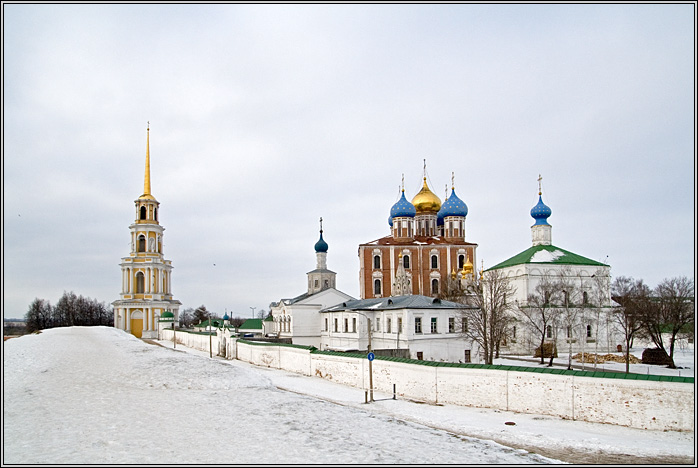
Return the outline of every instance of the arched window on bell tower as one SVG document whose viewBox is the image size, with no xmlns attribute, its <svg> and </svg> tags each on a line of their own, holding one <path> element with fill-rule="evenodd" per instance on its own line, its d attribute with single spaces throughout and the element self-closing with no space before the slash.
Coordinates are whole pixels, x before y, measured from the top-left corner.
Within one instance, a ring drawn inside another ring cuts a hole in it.
<svg viewBox="0 0 698 468">
<path fill-rule="evenodd" d="M 141 206 L 139 212 L 140 212 L 139 216 L 139 220 L 146 220 L 147 218 L 147 209 L 145 206 Z"/>
<path fill-rule="evenodd" d="M 138 247 L 137 251 L 140 252 L 145 252 L 146 250 L 146 240 L 144 235 L 139 235 L 138 240 Z"/>
<path fill-rule="evenodd" d="M 145 277 L 143 273 L 144 272 L 138 272 L 136 275 L 136 293 L 144 293 L 145 291 Z"/>
</svg>

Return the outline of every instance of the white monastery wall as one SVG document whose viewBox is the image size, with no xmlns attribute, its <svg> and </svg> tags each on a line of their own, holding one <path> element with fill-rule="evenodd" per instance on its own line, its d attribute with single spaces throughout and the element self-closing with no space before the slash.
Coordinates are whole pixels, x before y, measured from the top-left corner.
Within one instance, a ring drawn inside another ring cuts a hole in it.
<svg viewBox="0 0 698 468">
<path fill-rule="evenodd" d="M 406 398 L 433 403 L 437 402 L 436 382 L 434 370 L 436 368 L 427 366 L 410 364 L 402 362 L 374 360 L 373 365 L 374 379 L 373 377 L 374 389 L 388 393 L 393 393 L 393 384 L 395 384 L 397 394 Z M 366 362 L 367 359 L 360 359 Z"/>
<path fill-rule="evenodd" d="M 454 367 L 433 367 L 438 395 L 438 403 L 466 406 L 506 409 L 508 404 L 507 395 L 507 386 L 508 372 L 474 368 L 467 369 Z"/>
<path fill-rule="evenodd" d="M 279 358 L 279 367 L 285 370 L 308 376 L 314 375 L 311 372 L 311 361 L 309 358 L 310 354 L 309 350 L 290 347 L 283 347 L 279 346 L 280 353 Z"/>
<path fill-rule="evenodd" d="M 592 422 L 606 422 L 610 417 L 620 425 L 653 430 L 694 430 L 695 418 L 694 407 L 695 403 L 693 385 L 686 383 L 660 382 L 642 380 L 614 379 L 610 380 L 594 378 L 575 377 L 574 386 L 574 418 Z"/>
<path fill-rule="evenodd" d="M 355 387 L 369 389 L 368 378 L 363 376 L 368 373 L 364 369 L 365 359 L 351 358 L 337 355 L 315 354 L 307 353 L 311 361 L 311 368 L 312 376 L 320 377 L 338 383 Z"/>
<path fill-rule="evenodd" d="M 523 413 L 547 415 L 568 419 L 633 427 L 642 429 L 694 431 L 694 387 L 692 383 L 579 376 L 574 375 L 513 371 L 472 367 L 444 366 L 377 359 L 372 362 L 374 391 L 391 394 L 395 384 L 397 394 L 403 398 L 426 402 L 498 409 Z M 244 343 L 226 337 L 226 345 L 229 350 L 228 359 L 238 359 L 255 365 L 281 369 L 308 376 L 319 377 L 338 383 L 369 390 L 368 359 L 337 354 L 312 353 L 310 349 L 266 343 Z M 176 332 L 177 344 L 204 351 L 209 351 L 209 336 L 192 333 Z M 172 330 L 161 330 L 161 340 L 172 340 Z M 212 335 L 213 350 L 219 350 L 219 338 Z"/>
<path fill-rule="evenodd" d="M 518 412 L 544 414 L 567 419 L 574 419 L 573 398 L 574 376 L 557 374 L 508 371 L 508 377 L 507 388 L 508 410 Z M 607 380 L 600 378 L 595 378 L 592 380 Z"/>
</svg>

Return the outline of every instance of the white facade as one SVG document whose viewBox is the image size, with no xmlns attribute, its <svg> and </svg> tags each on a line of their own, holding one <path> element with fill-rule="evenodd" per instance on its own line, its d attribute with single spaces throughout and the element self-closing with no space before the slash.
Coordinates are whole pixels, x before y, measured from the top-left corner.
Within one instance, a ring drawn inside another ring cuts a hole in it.
<svg viewBox="0 0 698 468">
<path fill-rule="evenodd" d="M 293 344 L 320 347 L 321 310 L 345 301 L 354 299 L 350 296 L 331 287 L 314 294 L 305 294 L 294 299 L 283 299 L 270 307 L 273 318 L 273 334 L 279 338 L 290 338 Z"/>
<path fill-rule="evenodd" d="M 456 362 L 480 362 L 479 347 L 460 333 L 460 311 L 467 306 L 420 295 L 410 295 L 349 301 L 321 311 L 322 318 L 321 350 L 347 351 L 367 351 L 370 337 L 372 350 L 407 350 L 409 358 L 435 361 Z M 371 323 L 370 334 L 368 327 L 369 319 Z"/>
</svg>

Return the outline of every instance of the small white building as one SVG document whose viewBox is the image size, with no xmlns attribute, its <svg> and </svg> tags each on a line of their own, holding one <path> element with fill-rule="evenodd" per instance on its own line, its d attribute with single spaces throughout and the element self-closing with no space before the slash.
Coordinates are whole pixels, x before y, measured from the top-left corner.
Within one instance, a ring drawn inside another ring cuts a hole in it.
<svg viewBox="0 0 698 468">
<path fill-rule="evenodd" d="M 336 289 L 336 273 L 327 268 L 327 258 L 328 244 L 323 240 L 322 219 L 320 219 L 320 238 L 315 245 L 315 249 L 317 262 L 316 269 L 307 273 L 308 279 L 308 291 L 292 299 L 283 299 L 270 305 L 271 314 L 273 318 L 273 331 L 268 334 L 278 338 L 290 338 L 293 344 L 308 346 L 320 347 L 320 339 L 321 321 L 320 310 L 342 302 L 353 299 L 353 297 Z"/>
<path fill-rule="evenodd" d="M 461 311 L 469 306 L 420 295 L 398 296 L 347 301 L 322 310 L 321 350 L 348 351 L 367 351 L 371 340 L 371 349 L 375 351 L 398 350 L 391 353 L 398 355 L 403 354 L 413 359 L 452 362 L 480 362 L 478 345 L 472 342 L 461 333 L 460 326 Z"/>
</svg>

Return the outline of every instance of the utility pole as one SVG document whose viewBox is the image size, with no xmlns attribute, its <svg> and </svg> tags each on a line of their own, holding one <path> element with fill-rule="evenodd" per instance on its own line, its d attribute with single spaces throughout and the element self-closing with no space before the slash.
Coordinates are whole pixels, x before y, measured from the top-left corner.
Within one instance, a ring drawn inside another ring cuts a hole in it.
<svg viewBox="0 0 698 468">
<path fill-rule="evenodd" d="M 211 318 L 210 311 L 208 312 L 209 332 L 209 344 L 210 358 L 212 358 L 212 338 L 211 334 L 212 330 Z"/>
<path fill-rule="evenodd" d="M 255 317 L 254 313 L 256 308 L 257 307 L 250 307 L 252 310 L 252 319 L 256 318 Z"/>
<path fill-rule="evenodd" d="M 374 400 L 373 387 L 373 383 L 372 360 L 374 359 L 369 359 L 369 381 L 370 401 L 373 402 Z M 372 351 L 371 342 L 372 329 L 371 331 L 371 320 L 367 316 L 368 326 L 368 351 L 369 355 Z"/>
</svg>

